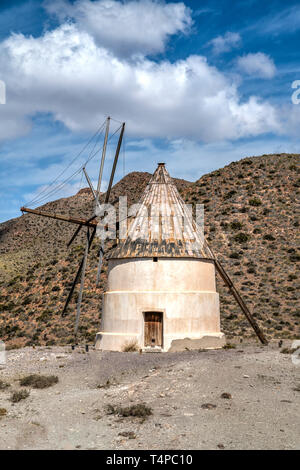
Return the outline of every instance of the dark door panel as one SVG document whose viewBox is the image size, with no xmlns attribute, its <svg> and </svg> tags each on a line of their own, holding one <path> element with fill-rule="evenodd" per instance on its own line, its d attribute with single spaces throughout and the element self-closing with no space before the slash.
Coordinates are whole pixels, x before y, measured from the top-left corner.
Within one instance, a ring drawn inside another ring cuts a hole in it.
<svg viewBox="0 0 300 470">
<path fill-rule="evenodd" d="M 162 338 L 163 333 L 162 326 L 162 312 L 145 312 L 144 317 L 145 321 L 144 336 L 144 341 L 145 347 L 153 347 L 155 346 L 162 347 L 163 343 Z"/>
</svg>

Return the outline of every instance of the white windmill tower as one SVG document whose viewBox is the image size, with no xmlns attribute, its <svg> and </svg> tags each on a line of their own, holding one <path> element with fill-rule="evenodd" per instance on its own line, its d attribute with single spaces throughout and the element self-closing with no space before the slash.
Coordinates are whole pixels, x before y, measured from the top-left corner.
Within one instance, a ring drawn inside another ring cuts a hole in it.
<svg viewBox="0 0 300 470">
<path fill-rule="evenodd" d="M 185 211 L 184 202 L 163 163 L 159 163 L 157 168 L 143 194 L 137 215 L 129 226 L 126 239 L 120 241 L 109 256 L 108 263 L 108 283 L 104 298 L 101 326 L 101 332 L 97 334 L 96 347 L 100 349 L 121 351 L 126 343 L 135 342 L 138 348 L 144 349 L 168 351 L 182 350 L 186 348 L 223 347 L 225 340 L 220 330 L 219 296 L 216 291 L 215 272 L 215 265 L 210 251 L 204 243 L 203 235 L 192 218 L 186 217 L 184 227 L 182 227 Z"/>
</svg>

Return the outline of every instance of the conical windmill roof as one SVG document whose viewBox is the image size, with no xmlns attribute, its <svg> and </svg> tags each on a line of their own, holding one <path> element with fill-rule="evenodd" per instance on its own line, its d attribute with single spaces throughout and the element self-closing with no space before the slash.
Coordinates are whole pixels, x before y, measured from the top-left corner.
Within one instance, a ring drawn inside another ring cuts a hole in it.
<svg viewBox="0 0 300 470">
<path fill-rule="evenodd" d="M 184 201 L 180 195 L 173 180 L 166 169 L 164 163 L 159 163 L 140 200 L 136 215 L 130 220 L 130 211 L 125 235 L 111 252 L 109 258 L 113 259 L 118 258 L 171 257 L 212 258 L 211 254 L 204 241 L 203 232 L 186 210 Z"/>
</svg>

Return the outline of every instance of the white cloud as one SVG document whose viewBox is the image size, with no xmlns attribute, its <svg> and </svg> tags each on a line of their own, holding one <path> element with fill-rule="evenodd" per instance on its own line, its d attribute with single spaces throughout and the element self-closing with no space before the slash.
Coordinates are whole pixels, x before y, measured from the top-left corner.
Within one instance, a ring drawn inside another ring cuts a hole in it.
<svg viewBox="0 0 300 470">
<path fill-rule="evenodd" d="M 163 52 L 168 37 L 175 34 L 188 32 L 192 23 L 191 10 L 182 3 L 161 3 L 151 0 L 130 1 L 125 3 L 113 0 L 99 0 L 95 1 L 85 0 L 77 0 L 73 5 L 66 1 L 47 1 L 45 5 L 49 12 L 57 15 L 62 22 L 68 18 L 74 20 L 81 30 L 87 32 L 93 36 L 97 44 L 111 51 L 120 58 L 136 54 L 145 54 Z"/>
<path fill-rule="evenodd" d="M 166 61 L 156 62 L 143 57 L 133 60 L 120 59 L 105 48 L 98 46 L 92 36 L 74 24 L 64 24 L 38 38 L 25 37 L 21 34 L 11 36 L 0 44 L 0 68 L 7 87 L 7 105 L 0 107 L 0 118 L 3 123 L 3 136 L 5 138 L 7 114 L 16 117 L 16 123 L 38 112 L 52 113 L 55 119 L 62 122 L 73 131 L 86 130 L 93 131 L 106 114 L 110 114 L 127 122 L 127 130 L 131 135 L 141 136 L 174 138 L 183 136 L 208 142 L 216 140 L 231 139 L 280 130 L 276 110 L 269 104 L 254 96 L 245 101 L 241 102 L 237 86 L 216 68 L 209 65 L 205 57 L 195 55 L 173 63 Z"/>
<path fill-rule="evenodd" d="M 266 78 L 268 79 L 273 78 L 276 72 L 276 68 L 274 62 L 271 57 L 263 53 L 260 52 L 256 53 L 250 53 L 246 55 L 238 57 L 237 62 L 238 67 L 243 73 L 257 77 Z"/>
<path fill-rule="evenodd" d="M 223 36 L 218 36 L 210 41 L 209 41 L 208 45 L 211 45 L 213 53 L 218 55 L 219 54 L 223 53 L 228 52 L 233 49 L 239 47 L 241 44 L 241 37 L 239 33 L 231 32 L 225 32 L 227 33 Z"/>
<path fill-rule="evenodd" d="M 300 29 L 300 5 L 296 4 L 288 7 L 280 11 L 276 7 L 268 14 L 259 19 L 245 28 L 245 32 L 253 30 L 260 34 L 264 35 L 272 34 L 276 35 L 280 34 L 284 34 L 286 35 L 294 33 Z"/>
</svg>

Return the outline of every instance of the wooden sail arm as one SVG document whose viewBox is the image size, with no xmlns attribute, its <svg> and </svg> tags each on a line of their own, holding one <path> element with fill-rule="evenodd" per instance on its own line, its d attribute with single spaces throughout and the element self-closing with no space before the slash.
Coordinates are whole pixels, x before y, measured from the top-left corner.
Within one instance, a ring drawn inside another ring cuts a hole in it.
<svg viewBox="0 0 300 470">
<path fill-rule="evenodd" d="M 33 214 L 45 217 L 51 218 L 68 222 L 80 225 L 82 226 L 95 227 L 97 226 L 97 222 L 92 220 L 88 220 L 65 216 L 58 214 L 53 214 L 34 209 L 30 209 L 25 207 L 21 207 L 20 211 Z"/>
<path fill-rule="evenodd" d="M 83 226 L 85 226 L 89 227 L 96 228 L 98 224 L 98 222 L 90 219 L 87 220 L 64 216 L 59 214 L 52 214 L 37 210 L 23 207 L 19 208 L 23 212 L 31 213 L 37 215 L 55 219 L 64 221 L 76 224 L 78 224 L 80 228 Z M 108 231 L 113 231 L 112 227 L 111 229 L 107 224 L 103 227 Z M 116 222 L 116 229 L 118 232 L 119 228 L 119 222 Z"/>
<path fill-rule="evenodd" d="M 217 270 L 226 285 L 228 286 L 229 290 L 235 299 L 249 322 L 262 344 L 266 345 L 268 342 L 264 334 L 258 325 L 245 303 L 229 276 L 219 261 L 214 257 L 214 262 Z"/>
<path fill-rule="evenodd" d="M 216 269 L 222 279 L 224 283 L 229 289 L 229 291 L 233 296 L 247 319 L 258 337 L 262 344 L 266 345 L 268 342 L 264 334 L 258 325 L 254 318 L 234 284 L 227 272 L 215 255 L 212 249 L 208 244 L 206 240 L 204 242 L 204 247 L 212 260 L 214 261 Z"/>
</svg>

